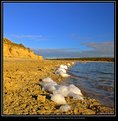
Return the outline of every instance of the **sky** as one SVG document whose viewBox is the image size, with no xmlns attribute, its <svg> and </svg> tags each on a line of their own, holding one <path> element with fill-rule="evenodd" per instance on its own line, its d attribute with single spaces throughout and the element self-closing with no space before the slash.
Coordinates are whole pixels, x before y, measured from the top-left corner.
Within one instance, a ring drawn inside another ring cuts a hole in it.
<svg viewBox="0 0 118 121">
<path fill-rule="evenodd" d="M 86 3 L 43 3 L 15 3 L 11 2 L 7 3 L 3 2 L 3 38 L 7 38 L 13 42 L 20 44 L 21 42 L 25 46 L 30 48 L 36 53 L 41 55 L 45 57 L 114 57 L 114 3 L 90 3 L 92 2 Z"/>
</svg>

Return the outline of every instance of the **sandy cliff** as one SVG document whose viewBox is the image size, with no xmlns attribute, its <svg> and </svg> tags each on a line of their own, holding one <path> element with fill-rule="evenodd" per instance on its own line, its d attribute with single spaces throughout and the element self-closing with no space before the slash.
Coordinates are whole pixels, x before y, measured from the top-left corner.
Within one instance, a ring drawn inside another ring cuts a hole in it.
<svg viewBox="0 0 118 121">
<path fill-rule="evenodd" d="M 10 57 L 11 58 L 22 58 L 26 59 L 24 58 L 29 59 L 36 59 L 43 60 L 43 57 L 38 55 L 34 54 L 34 52 L 30 50 L 30 49 L 25 47 L 25 46 L 21 44 L 17 44 L 12 42 L 6 38 L 4 38 L 3 41 L 3 56 L 6 58 Z"/>
</svg>

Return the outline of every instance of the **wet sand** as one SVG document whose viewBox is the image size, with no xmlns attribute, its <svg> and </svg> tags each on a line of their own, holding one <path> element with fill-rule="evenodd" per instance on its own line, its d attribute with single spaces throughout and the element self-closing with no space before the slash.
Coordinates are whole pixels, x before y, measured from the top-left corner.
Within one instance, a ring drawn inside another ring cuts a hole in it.
<svg viewBox="0 0 118 121">
<path fill-rule="evenodd" d="M 3 114 L 6 115 L 11 115 L 9 114 L 18 115 L 28 115 L 53 114 L 61 114 L 59 115 L 67 114 L 76 115 L 74 114 L 82 115 L 86 115 L 90 114 L 93 115 L 106 114 L 111 115 L 109 114 L 114 114 L 114 109 L 105 106 L 100 104 L 97 100 L 93 99 L 88 98 L 90 97 L 85 97 L 84 100 L 75 100 L 69 97 L 66 97 L 66 99 L 67 103 L 71 106 L 71 110 L 67 112 L 61 112 L 59 109 L 60 106 L 58 105 L 50 99 L 50 93 L 46 91 L 42 90 L 42 88 L 39 83 L 41 78 L 42 79 L 48 77 L 52 78 L 55 81 L 59 84 L 62 80 L 63 82 L 65 78 L 64 78 L 59 75 L 54 74 L 54 68 L 60 67 L 58 66 L 62 64 L 66 64 L 69 62 L 73 62 L 73 60 L 47 60 L 39 61 L 35 60 L 17 59 L 5 59 L 3 62 Z"/>
</svg>

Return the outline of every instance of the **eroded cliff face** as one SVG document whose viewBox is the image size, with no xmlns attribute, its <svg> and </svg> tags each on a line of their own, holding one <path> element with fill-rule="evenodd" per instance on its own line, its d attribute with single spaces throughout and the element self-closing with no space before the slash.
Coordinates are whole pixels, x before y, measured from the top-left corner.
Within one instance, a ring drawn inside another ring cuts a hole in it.
<svg viewBox="0 0 118 121">
<path fill-rule="evenodd" d="M 21 44 L 17 44 L 12 42 L 6 38 L 4 38 L 3 41 L 3 54 L 4 58 L 22 58 L 26 59 L 24 58 L 29 59 L 34 59 L 43 60 L 43 57 L 38 55 L 34 54 L 34 52 L 30 50 L 30 49 L 25 47 L 25 46 Z"/>
</svg>

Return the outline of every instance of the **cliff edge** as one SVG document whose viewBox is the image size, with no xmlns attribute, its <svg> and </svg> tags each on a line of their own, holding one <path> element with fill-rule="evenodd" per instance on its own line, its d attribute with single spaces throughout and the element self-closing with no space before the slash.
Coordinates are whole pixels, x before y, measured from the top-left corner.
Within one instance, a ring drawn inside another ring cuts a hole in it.
<svg viewBox="0 0 118 121">
<path fill-rule="evenodd" d="M 34 52 L 29 49 L 31 48 L 27 48 L 22 44 L 17 44 L 12 42 L 6 38 L 3 38 L 3 54 L 4 58 L 17 58 L 30 59 L 34 59 L 43 60 L 43 57 L 35 54 Z"/>
</svg>

